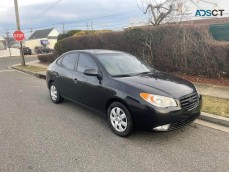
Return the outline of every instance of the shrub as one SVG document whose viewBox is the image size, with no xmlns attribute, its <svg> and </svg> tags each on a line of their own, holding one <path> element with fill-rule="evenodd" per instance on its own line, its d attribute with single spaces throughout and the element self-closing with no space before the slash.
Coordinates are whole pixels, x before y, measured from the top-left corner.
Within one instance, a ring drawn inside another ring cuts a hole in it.
<svg viewBox="0 0 229 172">
<path fill-rule="evenodd" d="M 78 33 L 83 31 L 81 30 L 69 30 L 67 34 L 68 34 L 68 37 L 73 36 L 73 35 Z"/>
<path fill-rule="evenodd" d="M 36 57 L 38 57 L 38 60 L 42 63 L 52 63 L 54 60 L 55 62 L 55 60 L 57 56 L 54 55 L 56 54 L 40 54 Z"/>
<path fill-rule="evenodd" d="M 59 34 L 57 38 L 57 41 L 59 41 L 69 36 L 67 35 L 69 34 Z"/>
<path fill-rule="evenodd" d="M 90 31 L 84 30 L 81 31 L 76 33 L 75 32 L 74 36 L 78 36 L 89 35 L 99 34 L 103 33 L 112 32 L 111 30 L 92 30 Z"/>
<path fill-rule="evenodd" d="M 125 51 L 133 54 L 141 58 L 149 63 L 157 69 L 168 72 L 178 72 L 196 75 L 201 75 L 213 77 L 216 77 L 224 75 L 229 75 L 229 43 L 215 41 L 209 34 L 207 26 L 183 25 L 163 25 L 156 27 L 148 27 L 129 30 L 122 32 L 111 32 L 88 35 L 74 36 L 63 39 L 56 44 L 54 48 L 58 56 L 70 50 L 89 49 L 107 49 Z"/>
<path fill-rule="evenodd" d="M 59 35 L 57 39 L 57 41 L 59 41 L 65 38 L 72 36 L 77 33 L 82 32 L 82 30 L 70 30 L 66 33 L 59 34 Z"/>
</svg>

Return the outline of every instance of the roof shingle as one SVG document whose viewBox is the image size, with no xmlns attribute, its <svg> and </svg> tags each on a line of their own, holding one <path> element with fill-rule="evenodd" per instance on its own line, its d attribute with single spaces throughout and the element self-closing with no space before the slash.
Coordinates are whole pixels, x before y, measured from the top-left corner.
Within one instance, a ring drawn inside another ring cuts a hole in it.
<svg viewBox="0 0 229 172">
<path fill-rule="evenodd" d="M 28 39 L 34 39 L 47 38 L 50 33 L 53 29 L 52 27 L 51 29 L 39 30 L 35 31 Z"/>
</svg>

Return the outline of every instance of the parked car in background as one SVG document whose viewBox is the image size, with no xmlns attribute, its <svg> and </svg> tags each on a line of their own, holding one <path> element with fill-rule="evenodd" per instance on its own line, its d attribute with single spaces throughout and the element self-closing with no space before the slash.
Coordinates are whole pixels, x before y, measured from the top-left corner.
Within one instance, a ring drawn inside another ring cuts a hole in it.
<svg viewBox="0 0 229 172">
<path fill-rule="evenodd" d="M 59 103 L 65 98 L 84 105 L 100 112 L 106 116 L 109 124 L 114 133 L 120 136 L 127 136 L 132 133 L 133 128 L 159 132 L 176 130 L 189 124 L 199 117 L 200 113 L 202 98 L 198 93 L 194 85 L 190 82 L 172 75 L 162 72 L 156 70 L 146 63 L 134 56 L 120 51 L 100 50 L 76 50 L 65 53 L 49 65 L 47 73 L 47 84 L 51 99 L 55 103 Z"/>
<path fill-rule="evenodd" d="M 37 46 L 34 48 L 34 52 L 37 54 L 42 54 L 51 53 L 54 51 L 48 47 L 42 46 Z"/>
<path fill-rule="evenodd" d="M 23 47 L 22 50 L 24 55 L 31 55 L 32 54 L 32 50 L 28 47 Z"/>
</svg>

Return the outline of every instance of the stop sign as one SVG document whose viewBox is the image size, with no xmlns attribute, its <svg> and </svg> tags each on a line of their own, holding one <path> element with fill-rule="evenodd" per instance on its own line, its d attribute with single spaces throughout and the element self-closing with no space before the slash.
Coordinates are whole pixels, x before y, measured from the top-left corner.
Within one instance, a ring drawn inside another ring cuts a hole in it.
<svg viewBox="0 0 229 172">
<path fill-rule="evenodd" d="M 13 35 L 14 39 L 17 41 L 21 41 L 25 39 L 24 34 L 24 33 L 19 30 L 18 30 L 14 32 Z"/>
</svg>

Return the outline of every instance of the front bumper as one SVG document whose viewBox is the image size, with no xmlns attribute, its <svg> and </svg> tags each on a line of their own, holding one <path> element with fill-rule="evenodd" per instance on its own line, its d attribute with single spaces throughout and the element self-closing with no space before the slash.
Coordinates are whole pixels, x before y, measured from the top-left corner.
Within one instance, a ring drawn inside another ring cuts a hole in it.
<svg viewBox="0 0 229 172">
<path fill-rule="evenodd" d="M 191 123 L 200 116 L 200 113 L 202 105 L 202 97 L 200 94 L 198 104 L 196 107 L 189 111 L 180 107 L 160 108 L 153 108 L 149 106 L 145 105 L 141 105 L 133 107 L 130 108 L 134 123 L 136 129 L 146 130 L 150 131 L 154 131 L 155 126 L 156 127 L 165 125 L 170 124 L 170 126 L 167 131 L 170 131 L 178 129 L 183 127 Z"/>
</svg>

